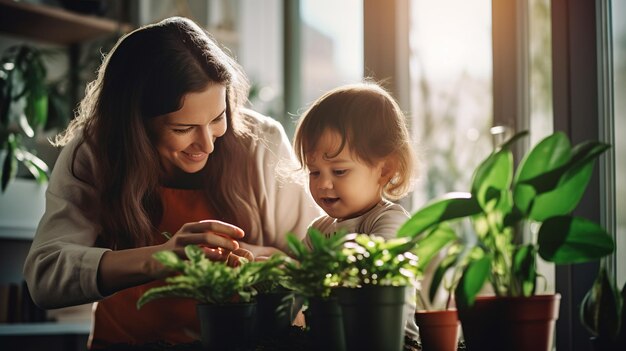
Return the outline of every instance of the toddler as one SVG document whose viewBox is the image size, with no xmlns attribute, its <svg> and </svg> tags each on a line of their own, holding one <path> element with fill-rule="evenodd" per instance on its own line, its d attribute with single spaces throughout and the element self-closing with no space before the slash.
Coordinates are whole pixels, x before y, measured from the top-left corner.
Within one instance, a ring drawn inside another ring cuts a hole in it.
<svg viewBox="0 0 626 351">
<path fill-rule="evenodd" d="M 309 186 L 312 197 L 327 214 L 314 220 L 311 225 L 329 238 L 342 229 L 350 233 L 361 233 L 377 235 L 387 239 L 394 238 L 400 226 L 409 219 L 409 214 L 403 207 L 390 201 L 400 199 L 408 193 L 413 176 L 415 160 L 404 115 L 398 105 L 388 92 L 375 83 L 362 83 L 338 87 L 324 94 L 305 112 L 297 127 L 294 140 L 294 148 L 299 161 L 309 171 Z M 414 293 L 412 293 L 407 306 L 408 319 L 405 333 L 412 338 L 417 339 L 417 327 L 414 321 Z M 303 239 L 311 249 L 310 237 Z"/>
</svg>

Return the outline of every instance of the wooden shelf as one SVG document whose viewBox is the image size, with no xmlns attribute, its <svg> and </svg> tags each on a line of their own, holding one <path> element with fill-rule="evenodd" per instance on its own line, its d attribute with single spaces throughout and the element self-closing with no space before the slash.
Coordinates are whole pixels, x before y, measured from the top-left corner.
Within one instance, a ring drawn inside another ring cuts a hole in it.
<svg viewBox="0 0 626 351">
<path fill-rule="evenodd" d="M 81 334 L 89 334 L 91 325 L 88 323 L 69 323 L 48 322 L 44 323 L 29 323 L 7 324 L 0 324 L 0 336 L 41 335 L 58 335 Z"/>
<path fill-rule="evenodd" d="M 131 30 L 131 26 L 127 24 L 121 24 L 109 19 L 101 18 L 73 13 L 60 8 L 37 4 L 26 3 L 9 0 L 0 0 L 0 32 L 38 41 L 43 42 L 63 45 L 72 44 L 120 32 L 124 33 Z"/>
</svg>

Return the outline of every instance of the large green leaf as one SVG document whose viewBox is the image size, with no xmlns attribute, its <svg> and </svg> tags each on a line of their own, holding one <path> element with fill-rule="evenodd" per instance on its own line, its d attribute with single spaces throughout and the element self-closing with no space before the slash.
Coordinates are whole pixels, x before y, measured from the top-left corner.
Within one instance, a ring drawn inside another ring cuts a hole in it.
<svg viewBox="0 0 626 351">
<path fill-rule="evenodd" d="M 527 244 L 528 245 L 523 245 L 517 248 L 514 254 L 512 269 L 512 274 L 515 280 L 512 284 L 512 287 L 515 291 L 511 294 L 514 296 L 526 296 L 526 297 L 534 295 L 535 291 L 537 274 L 536 268 L 536 257 L 537 249 L 535 245 Z"/>
<path fill-rule="evenodd" d="M 517 208 L 525 215 L 529 212 L 535 197 L 538 192 L 535 186 L 526 184 L 530 180 L 544 175 L 565 165 L 571 158 L 571 146 L 567 137 L 563 132 L 556 132 L 539 142 L 522 160 L 516 172 L 513 182 L 513 190 L 514 202 Z M 556 184 L 558 177 L 549 182 Z M 544 183 L 549 181 L 545 180 Z"/>
<path fill-rule="evenodd" d="M 1 188 L 2 192 L 4 192 L 9 183 L 15 176 L 17 172 L 17 160 L 15 156 L 15 151 L 18 147 L 18 142 L 13 134 L 9 134 L 9 135 L 4 147 L 6 151 L 2 167 L 1 178 Z"/>
<path fill-rule="evenodd" d="M 594 222 L 580 217 L 562 216 L 557 216 L 547 220 L 542 224 L 538 234 L 539 253 L 542 258 L 548 261 L 558 264 L 569 264 L 593 261 L 612 253 L 614 249 L 614 244 L 613 240 L 607 232 L 600 226 Z"/>
<path fill-rule="evenodd" d="M 423 269 L 429 264 L 433 257 L 439 253 L 443 248 L 453 242 L 457 237 L 453 230 L 451 228 L 444 226 L 439 226 L 417 242 L 417 247 L 412 251 L 419 257 L 418 268 Z"/>
<path fill-rule="evenodd" d="M 477 214 L 481 212 L 481 208 L 476 199 L 472 197 L 470 193 L 449 193 L 444 197 L 434 201 L 424 207 L 413 214 L 411 218 L 402 225 L 397 234 L 398 237 L 416 237 L 428 229 L 435 225 L 449 220 L 467 217 Z"/>
<path fill-rule="evenodd" d="M 440 262 L 432 276 L 432 278 L 429 289 L 429 300 L 432 302 L 435 298 L 435 296 L 446 274 L 449 270 L 457 265 L 462 256 L 462 252 L 460 249 L 456 250 L 450 250 L 450 248 L 441 262 Z"/>
<path fill-rule="evenodd" d="M 502 196 L 507 192 L 510 187 L 513 175 L 513 159 L 512 152 L 507 149 L 503 149 L 490 155 L 486 160 L 481 163 L 474 174 L 472 182 L 472 194 L 477 200 L 483 209 L 487 212 L 493 209 L 499 203 Z"/>
<path fill-rule="evenodd" d="M 580 318 L 582 323 L 592 335 L 597 336 L 604 340 L 613 340 L 618 334 L 621 328 L 620 313 L 621 298 L 615 286 L 614 282 L 609 276 L 603 264 L 594 283 L 583 299 L 580 309 Z"/>
<path fill-rule="evenodd" d="M 572 149 L 568 137 L 562 132 L 556 132 L 542 140 L 526 154 L 520 163 L 515 176 L 515 183 L 520 183 L 536 177 L 558 168 L 564 165 L 571 159 Z"/>
<path fill-rule="evenodd" d="M 490 274 L 492 258 L 488 255 L 480 258 L 469 263 L 464 272 L 455 292 L 456 301 L 459 308 L 466 308 L 472 306 L 479 291 L 481 290 Z"/>
<path fill-rule="evenodd" d="M 569 214 L 575 209 L 583 195 L 593 172 L 593 163 L 587 163 L 584 167 L 572 169 L 564 174 L 554 190 L 540 194 L 535 198 L 528 214 L 528 218 L 536 221 L 541 222 L 551 217 Z"/>
<path fill-rule="evenodd" d="M 532 177 L 514 181 L 514 192 L 516 205 L 523 213 L 530 214 L 530 218 L 541 221 L 551 216 L 570 213 L 577 205 L 583 195 L 589 181 L 595 159 L 609 148 L 609 145 L 593 141 L 587 141 L 575 146 L 572 150 L 571 155 L 565 163 L 553 169 L 546 168 L 544 172 L 537 174 Z M 533 206 L 538 206 L 539 210 L 534 210 Z M 532 187 L 533 191 L 528 190 L 528 186 Z"/>
</svg>

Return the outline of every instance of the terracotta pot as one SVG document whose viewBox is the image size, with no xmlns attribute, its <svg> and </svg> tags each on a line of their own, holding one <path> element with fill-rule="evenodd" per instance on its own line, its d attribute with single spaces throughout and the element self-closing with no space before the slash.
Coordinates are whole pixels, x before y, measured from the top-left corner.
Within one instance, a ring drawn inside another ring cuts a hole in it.
<svg viewBox="0 0 626 351">
<path fill-rule="evenodd" d="M 473 306 L 467 309 L 460 309 L 458 312 L 462 327 L 466 345 L 468 350 L 501 350 L 522 351 L 526 350 L 541 351 L 550 351 L 552 346 L 555 323 L 558 318 L 560 299 L 560 294 L 553 295 L 541 295 L 529 297 L 478 297 Z"/>
<path fill-rule="evenodd" d="M 441 311 L 416 311 L 415 318 L 416 323 L 419 328 L 420 338 L 423 351 L 456 351 L 458 346 L 458 336 L 459 322 L 456 310 L 445 310 Z"/>
</svg>

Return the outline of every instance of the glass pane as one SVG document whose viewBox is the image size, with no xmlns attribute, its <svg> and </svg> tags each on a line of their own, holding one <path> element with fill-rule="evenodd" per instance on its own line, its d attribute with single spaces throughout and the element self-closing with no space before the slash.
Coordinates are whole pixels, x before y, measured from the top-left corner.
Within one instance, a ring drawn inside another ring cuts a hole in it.
<svg viewBox="0 0 626 351">
<path fill-rule="evenodd" d="M 302 0 L 300 9 L 302 18 L 301 34 L 302 38 L 302 80 L 301 84 L 302 94 L 301 100 L 304 107 L 316 99 L 325 91 L 343 84 L 361 82 L 363 75 L 363 9 L 362 0 Z"/>
<path fill-rule="evenodd" d="M 239 1 L 238 18 L 238 33 L 229 36 L 225 35 L 225 39 L 229 39 L 238 45 L 229 46 L 236 54 L 237 59 L 243 67 L 249 78 L 252 85 L 249 99 L 253 109 L 259 112 L 272 117 L 282 122 L 283 118 L 283 101 L 282 28 L 282 2 L 278 0 L 267 0 L 263 1 Z M 227 9 L 238 2 L 221 1 L 212 3 L 219 5 L 222 13 L 220 20 L 216 22 L 218 28 L 225 27 L 219 25 L 229 13 Z M 213 12 L 220 15 L 218 11 Z M 236 52 L 233 47 L 237 48 Z"/>
<path fill-rule="evenodd" d="M 542 139 L 552 133 L 553 129 L 552 88 L 551 33 L 551 21 L 550 0 L 528 0 L 528 4 L 529 61 L 529 70 L 530 136 L 530 145 L 534 146 Z M 543 290 L 543 279 L 539 280 L 539 293 L 554 293 L 555 271 L 554 264 L 545 261 L 538 256 L 538 273 L 545 278 L 545 290 Z"/>
<path fill-rule="evenodd" d="M 529 65 L 530 73 L 529 77 L 530 99 L 530 145 L 535 145 L 542 139 L 552 133 L 553 129 L 552 86 L 551 36 L 551 23 L 550 0 L 528 0 L 529 17 Z"/>
<path fill-rule="evenodd" d="M 617 281 L 620 289 L 626 281 L 626 185 L 623 180 L 626 179 L 626 141 L 622 134 L 626 127 L 626 86 L 626 2 L 619 0 L 612 0 L 612 10 L 613 42 L 613 80 L 614 94 L 613 98 L 614 104 L 615 161 L 616 197 L 616 211 L 617 231 L 616 235 L 617 241 Z"/>
<path fill-rule="evenodd" d="M 414 191 L 413 208 L 419 208 L 429 199 L 451 191 L 469 191 L 472 171 L 484 157 L 488 155 L 492 148 L 489 130 L 492 124 L 492 67 L 491 0 L 470 1 L 446 0 L 434 1 L 416 0 L 411 2 L 410 44 L 411 98 L 412 131 L 418 143 L 418 152 L 422 155 L 421 180 Z"/>
</svg>

